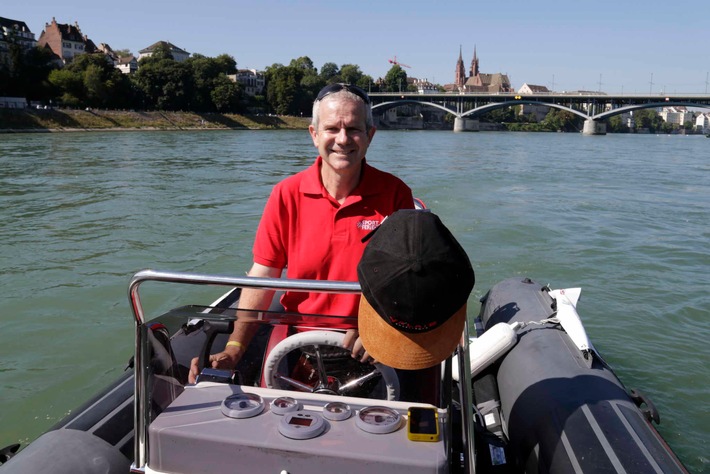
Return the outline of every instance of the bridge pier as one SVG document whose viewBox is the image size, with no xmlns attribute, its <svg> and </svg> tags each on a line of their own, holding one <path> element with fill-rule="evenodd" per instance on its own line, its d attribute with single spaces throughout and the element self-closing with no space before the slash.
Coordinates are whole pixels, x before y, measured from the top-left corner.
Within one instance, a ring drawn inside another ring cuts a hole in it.
<svg viewBox="0 0 710 474">
<path fill-rule="evenodd" d="M 606 135 L 606 124 L 592 119 L 586 119 L 584 123 L 583 130 L 583 135 Z"/>
<path fill-rule="evenodd" d="M 479 121 L 476 119 L 468 119 L 464 117 L 460 117 L 456 116 L 454 120 L 454 125 L 453 132 L 475 131 L 475 132 L 479 131 Z"/>
</svg>

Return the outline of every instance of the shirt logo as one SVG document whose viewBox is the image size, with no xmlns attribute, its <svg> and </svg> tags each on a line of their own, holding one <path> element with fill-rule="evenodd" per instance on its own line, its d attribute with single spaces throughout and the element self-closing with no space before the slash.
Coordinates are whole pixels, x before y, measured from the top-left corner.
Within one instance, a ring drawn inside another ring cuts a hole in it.
<svg viewBox="0 0 710 474">
<path fill-rule="evenodd" d="M 380 225 L 380 221 L 378 220 L 362 220 L 357 222 L 356 227 L 359 229 L 369 231 L 376 229 Z"/>
</svg>

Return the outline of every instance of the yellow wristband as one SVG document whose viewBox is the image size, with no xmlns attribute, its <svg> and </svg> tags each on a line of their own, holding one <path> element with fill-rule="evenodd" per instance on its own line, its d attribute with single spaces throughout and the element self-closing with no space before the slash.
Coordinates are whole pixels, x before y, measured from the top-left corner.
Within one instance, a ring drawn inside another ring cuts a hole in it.
<svg viewBox="0 0 710 474">
<path fill-rule="evenodd" d="M 225 347 L 235 346 L 239 348 L 243 348 L 245 346 L 240 342 L 231 340 L 227 342 Z"/>
</svg>

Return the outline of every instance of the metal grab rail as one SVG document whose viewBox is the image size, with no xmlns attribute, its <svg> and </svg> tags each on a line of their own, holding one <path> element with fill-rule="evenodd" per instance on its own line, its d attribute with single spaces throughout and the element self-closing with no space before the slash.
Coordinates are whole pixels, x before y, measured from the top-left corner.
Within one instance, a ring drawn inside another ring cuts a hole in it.
<svg viewBox="0 0 710 474">
<path fill-rule="evenodd" d="M 130 282 L 128 290 L 130 303 L 137 324 L 145 323 L 143 310 L 139 295 L 139 286 L 146 281 L 155 281 L 181 283 L 201 285 L 212 285 L 271 290 L 283 290 L 307 292 L 336 293 L 361 293 L 361 288 L 358 282 L 293 279 L 257 277 L 244 276 L 238 277 L 175 272 L 169 272 L 146 269 L 135 273 Z"/>
<path fill-rule="evenodd" d="M 146 321 L 139 293 L 140 285 L 147 281 L 168 282 L 201 285 L 210 285 L 273 290 L 285 290 L 307 292 L 340 293 L 361 293 L 361 288 L 358 282 L 308 280 L 254 277 L 235 277 L 175 272 L 168 272 L 146 269 L 135 273 L 129 284 L 128 295 L 136 326 L 135 341 L 134 432 L 134 461 L 130 468 L 132 473 L 143 473 L 147 464 L 148 444 L 148 421 L 150 413 L 150 404 L 148 398 L 148 378 L 145 365 L 148 361 L 148 343 L 143 340 L 141 327 Z"/>
<path fill-rule="evenodd" d="M 150 414 L 150 404 L 148 398 L 148 379 L 145 363 L 149 362 L 147 341 L 143 340 L 141 326 L 146 322 L 139 294 L 140 285 L 144 282 L 152 281 L 204 285 L 210 285 L 273 290 L 285 290 L 307 292 L 342 293 L 361 293 L 361 288 L 358 282 L 312 280 L 252 277 L 234 277 L 188 273 L 156 271 L 148 269 L 135 273 L 129 284 L 128 294 L 136 325 L 135 342 L 134 431 L 134 460 L 131 466 L 131 473 L 144 473 L 147 464 L 148 446 L 148 421 Z M 470 367 L 468 342 L 467 337 L 463 337 L 463 346 L 458 346 L 460 390 L 464 445 L 467 455 L 464 470 L 471 474 L 475 474 L 475 451 L 474 440 Z M 465 324 L 464 334 L 468 334 L 468 323 Z"/>
</svg>

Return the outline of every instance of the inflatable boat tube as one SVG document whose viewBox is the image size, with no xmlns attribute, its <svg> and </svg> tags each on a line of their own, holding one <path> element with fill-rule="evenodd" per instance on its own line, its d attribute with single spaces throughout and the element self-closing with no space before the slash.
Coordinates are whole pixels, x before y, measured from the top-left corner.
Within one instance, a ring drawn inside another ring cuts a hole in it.
<svg viewBox="0 0 710 474">
<path fill-rule="evenodd" d="M 642 410 L 611 369 L 591 347 L 584 348 L 580 343 L 579 328 L 575 328 L 577 342 L 573 341 L 556 318 L 558 301 L 550 295 L 549 289 L 526 278 L 512 278 L 495 285 L 482 300 L 479 322 L 485 331 L 499 323 L 520 323 L 517 344 L 495 365 L 474 379 L 474 395 L 480 410 L 487 411 L 483 416 L 495 441 L 489 444 L 498 450 L 498 455 L 483 456 L 493 465 L 506 466 L 513 472 L 540 473 L 619 472 L 636 473 L 683 473 L 687 472 L 675 455 L 657 432 L 650 420 L 658 417 L 652 407 Z M 576 303 L 576 296 L 564 303 Z"/>
</svg>

